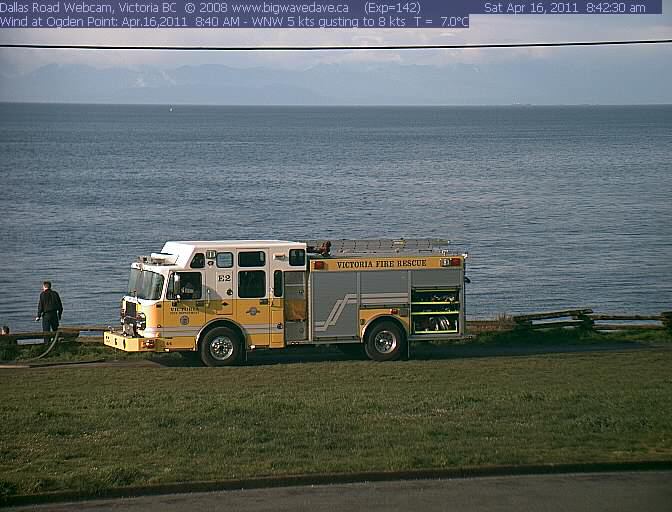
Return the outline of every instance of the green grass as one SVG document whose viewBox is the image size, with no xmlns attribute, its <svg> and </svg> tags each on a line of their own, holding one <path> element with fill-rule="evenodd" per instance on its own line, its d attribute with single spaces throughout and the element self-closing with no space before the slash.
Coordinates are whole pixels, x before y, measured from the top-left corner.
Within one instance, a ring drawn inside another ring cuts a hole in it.
<svg viewBox="0 0 672 512">
<path fill-rule="evenodd" d="M 70 489 L 91 493 L 119 486 L 310 473 L 448 468 L 469 465 L 645 461 L 672 460 L 672 376 L 672 350 L 646 349 L 620 352 L 514 357 L 448 358 L 379 364 L 366 361 L 339 361 L 268 364 L 230 368 L 61 368 L 0 371 L 0 425 L 0 497 Z"/>
<path fill-rule="evenodd" d="M 10 361 L 20 363 L 31 362 L 38 363 L 71 362 L 97 360 L 115 360 L 142 359 L 155 355 L 146 353 L 129 353 L 103 346 L 102 339 L 97 343 L 81 343 L 76 341 L 66 342 L 59 342 L 47 356 L 38 360 L 34 359 L 45 351 L 47 347 L 43 344 L 18 346 L 12 345 L 0 347 L 0 362 L 6 362 Z"/>
</svg>

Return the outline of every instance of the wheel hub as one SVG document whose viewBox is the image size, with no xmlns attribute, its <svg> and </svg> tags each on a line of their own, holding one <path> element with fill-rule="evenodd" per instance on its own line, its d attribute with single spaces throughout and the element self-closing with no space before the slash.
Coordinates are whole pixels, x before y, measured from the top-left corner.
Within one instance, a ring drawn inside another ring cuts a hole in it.
<svg viewBox="0 0 672 512">
<path fill-rule="evenodd" d="M 374 338 L 374 344 L 375 348 L 379 353 L 384 354 L 388 354 L 392 352 L 396 349 L 397 345 L 397 340 L 396 336 L 391 331 L 383 330 L 376 334 Z"/>
<path fill-rule="evenodd" d="M 233 355 L 234 347 L 233 341 L 229 337 L 225 336 L 219 336 L 212 340 L 210 344 L 210 353 L 212 357 L 218 360 L 225 360 Z"/>
</svg>

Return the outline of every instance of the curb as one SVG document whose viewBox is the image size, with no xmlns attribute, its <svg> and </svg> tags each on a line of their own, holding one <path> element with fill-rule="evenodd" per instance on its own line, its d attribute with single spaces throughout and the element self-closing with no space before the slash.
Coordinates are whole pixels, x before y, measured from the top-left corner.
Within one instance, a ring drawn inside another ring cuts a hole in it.
<svg viewBox="0 0 672 512">
<path fill-rule="evenodd" d="M 92 492 L 82 491 L 64 491 L 31 495 L 0 496 L 0 507 L 44 504 L 99 499 L 126 498 L 170 494 L 259 489 L 270 488 L 374 482 L 449 479 L 459 479 L 485 477 L 583 473 L 597 473 L 639 471 L 657 471 L 672 470 L 672 460 L 666 461 L 642 461 L 611 463 L 583 463 L 487 466 L 470 466 L 445 469 L 434 469 L 399 471 L 340 473 L 332 473 L 223 480 L 122 487 L 106 489 Z"/>
</svg>

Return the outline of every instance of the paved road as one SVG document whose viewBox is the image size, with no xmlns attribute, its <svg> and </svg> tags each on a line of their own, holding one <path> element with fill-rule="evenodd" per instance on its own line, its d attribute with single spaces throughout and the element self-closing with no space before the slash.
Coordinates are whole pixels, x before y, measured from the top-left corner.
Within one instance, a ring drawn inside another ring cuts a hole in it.
<svg viewBox="0 0 672 512">
<path fill-rule="evenodd" d="M 328 511 L 409 512 L 459 511 L 464 512 L 519 512 L 523 511 L 558 512 L 672 512 L 672 471 L 656 472 L 552 475 L 369 483 L 231 491 L 160 496 L 26 507 L 7 509 L 12 511 L 59 512 L 193 512 L 221 511 L 252 512 L 324 512 Z"/>
</svg>

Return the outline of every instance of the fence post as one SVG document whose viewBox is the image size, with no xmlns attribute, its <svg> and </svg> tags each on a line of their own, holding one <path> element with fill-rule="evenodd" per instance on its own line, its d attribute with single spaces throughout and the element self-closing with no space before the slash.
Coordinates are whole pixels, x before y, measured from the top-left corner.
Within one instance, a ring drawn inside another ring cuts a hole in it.
<svg viewBox="0 0 672 512">
<path fill-rule="evenodd" d="M 594 324 L 594 320 L 589 316 L 593 312 L 589 313 L 581 312 L 572 318 L 581 321 L 582 323 L 578 328 L 585 331 L 593 331 Z"/>
<path fill-rule="evenodd" d="M 662 312 L 660 316 L 661 316 L 661 321 L 663 325 L 667 328 L 667 330 L 672 332 L 672 311 L 668 311 L 666 312 Z"/>
</svg>

